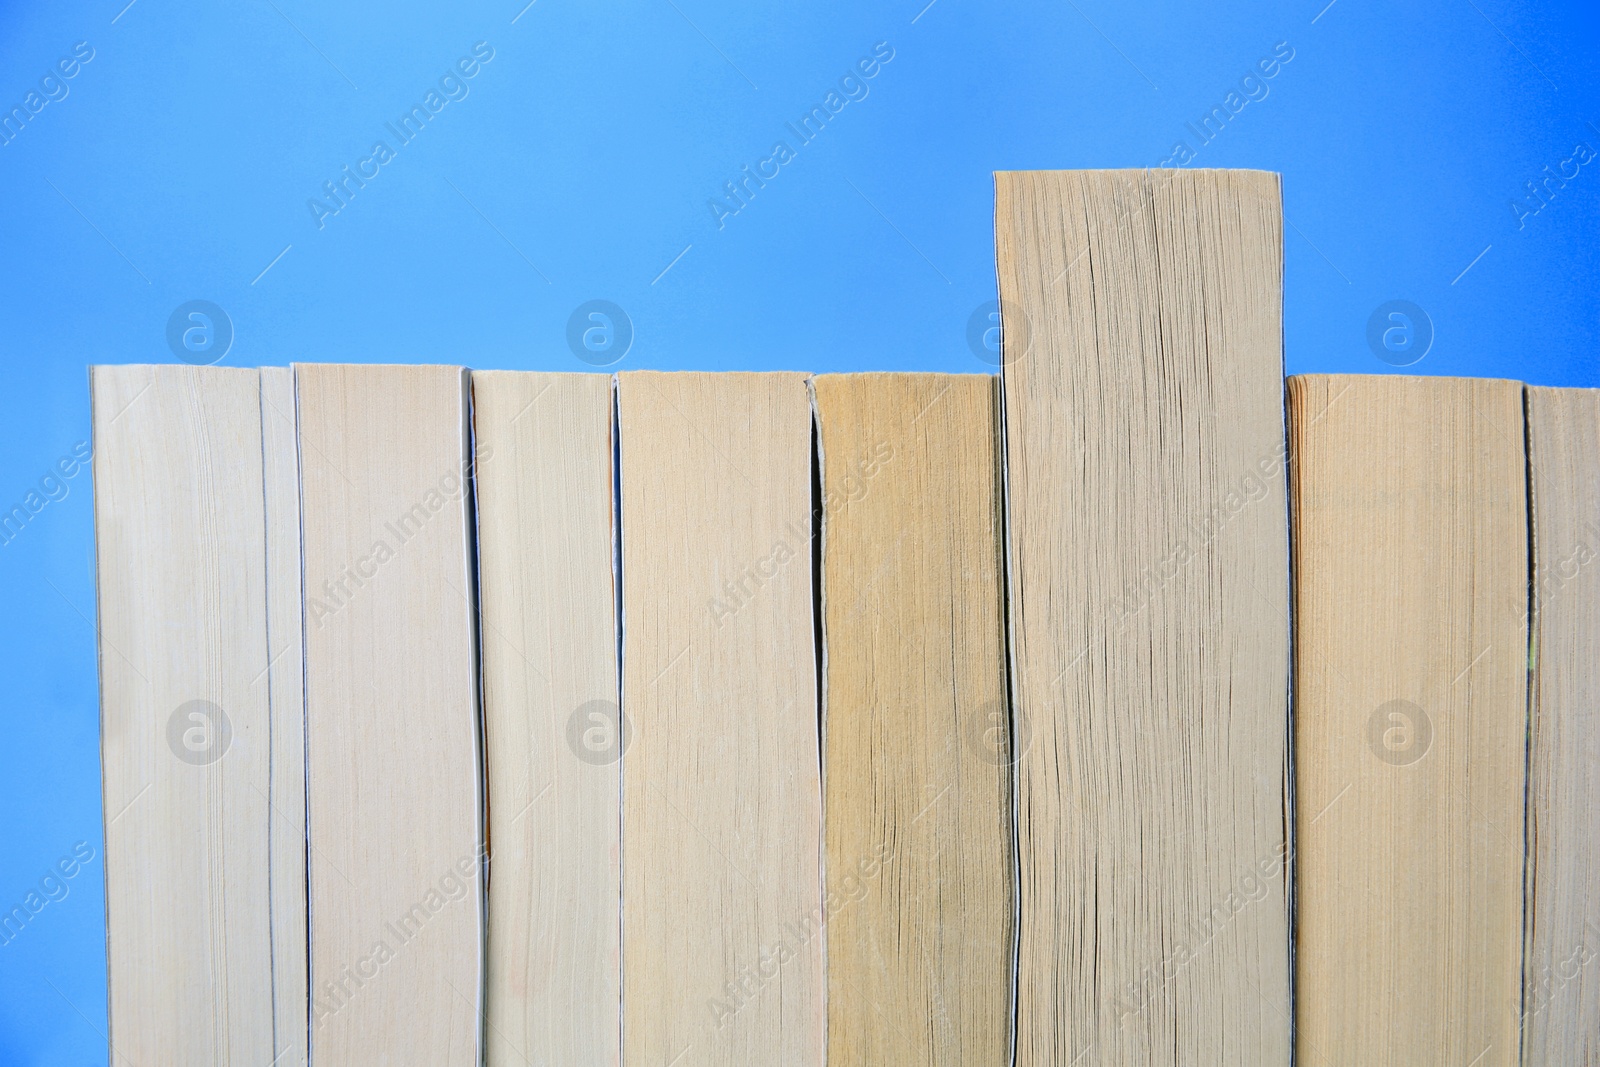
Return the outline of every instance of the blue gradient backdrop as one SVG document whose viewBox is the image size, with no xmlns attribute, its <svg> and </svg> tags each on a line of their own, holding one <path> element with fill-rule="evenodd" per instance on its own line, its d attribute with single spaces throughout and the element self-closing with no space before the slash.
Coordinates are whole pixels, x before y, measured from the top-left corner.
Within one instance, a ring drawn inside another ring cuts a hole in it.
<svg viewBox="0 0 1600 1067">
<path fill-rule="evenodd" d="M 1290 371 L 1391 372 L 1366 344 L 1367 318 L 1385 300 L 1412 300 L 1433 322 L 1432 349 L 1405 373 L 1502 376 L 1546 384 L 1597 385 L 1596 241 L 1600 202 L 1600 141 L 1594 5 L 1451 0 L 1396 6 L 1361 0 L 1133 5 L 1077 0 L 987 5 L 968 0 L 785 6 L 688 0 L 480 2 L 375 10 L 294 0 L 203 5 L 147 0 L 23 5 L 0 2 L 0 109 L 24 108 L 0 137 L 0 511 L 20 502 L 89 432 L 85 365 L 96 362 L 173 362 L 166 321 L 181 302 L 203 298 L 224 307 L 237 333 L 224 366 L 309 360 L 457 362 L 489 368 L 588 369 L 566 345 L 567 319 L 582 301 L 605 298 L 627 310 L 636 338 L 619 367 L 986 370 L 966 344 L 968 317 L 993 296 L 992 169 L 1157 166 L 1185 141 L 1192 166 L 1269 168 L 1284 174 L 1287 366 Z M 106 1064 L 104 937 L 90 478 L 79 472 L 0 551 L 6 743 L 0 746 L 0 912 L 11 909 L 81 842 L 94 856 L 0 953 L 0 1064 Z M 893 53 L 809 144 L 788 130 L 874 48 Z M 439 94 L 445 105 L 407 145 L 387 129 L 477 45 L 493 57 Z M 735 213 L 709 205 L 782 139 L 795 155 Z M 394 155 L 341 206 L 323 191 L 382 140 Z M 1204 144 L 1190 126 L 1237 91 L 1246 103 Z M 1293 57 L 1244 91 L 1240 81 L 1276 49 Z"/>
</svg>

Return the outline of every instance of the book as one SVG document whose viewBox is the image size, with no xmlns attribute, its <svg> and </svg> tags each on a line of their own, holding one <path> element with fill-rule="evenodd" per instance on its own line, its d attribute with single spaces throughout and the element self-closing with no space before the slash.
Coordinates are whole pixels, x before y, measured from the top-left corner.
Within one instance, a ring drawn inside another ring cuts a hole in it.
<svg viewBox="0 0 1600 1067">
<path fill-rule="evenodd" d="M 623 608 L 622 761 L 622 1061 L 630 1067 L 678 1063 L 815 1067 L 823 1059 L 822 821 L 812 556 L 812 417 L 805 375 L 790 373 L 664 373 L 622 372 L 618 384 Z"/>
<path fill-rule="evenodd" d="M 468 373 L 457 367 L 296 364 L 295 369 L 300 456 L 305 600 L 304 633 L 310 943 L 310 1049 L 313 1062 L 475 1065 L 480 1058 L 484 851 L 470 483 L 472 476 Z"/>
<path fill-rule="evenodd" d="M 274 920 L 268 837 L 273 750 L 270 739 L 267 559 L 260 379 L 255 370 L 169 366 L 96 366 L 91 371 L 106 897 L 109 1044 L 115 1061 L 193 1067 L 204 1064 L 281 1062 L 293 1036 L 274 1036 Z"/>
<path fill-rule="evenodd" d="M 1012 644 L 1019 898 L 1016 1061 L 1022 1067 L 1090 1062 L 1167 1064 L 1288 1062 L 1290 1045 L 1289 908 L 1286 889 L 1289 644 L 1289 594 L 1281 335 L 1281 209 L 1277 176 L 1248 170 L 1001 172 L 996 175 L 996 238 L 1009 516 L 1009 638 Z"/>
<path fill-rule="evenodd" d="M 1297 915 L 1296 1040 L 1299 1062 L 1516 1064 L 1521 986 L 1527 671 L 1526 611 L 1528 551 L 1522 390 L 1516 382 L 1432 377 L 1307 375 L 1289 379 L 1294 524 Z"/>
<path fill-rule="evenodd" d="M 620 742 L 617 609 L 613 545 L 613 397 L 609 375 L 477 371 L 472 374 L 485 737 L 492 878 L 489 882 L 485 999 L 487 1065 L 543 1063 L 591 1067 L 618 1064 L 620 1035 Z"/>
<path fill-rule="evenodd" d="M 1010 1064 L 1015 890 L 1003 604 L 997 381 L 988 375 L 850 374 L 814 378 L 823 495 L 824 776 L 829 1064 L 1006 1065 Z"/>
<path fill-rule="evenodd" d="M 299 454 L 293 371 L 285 366 L 260 368 L 261 453 L 265 512 L 265 551 L 268 662 L 264 678 L 269 700 L 270 765 L 267 861 L 270 867 L 273 977 L 272 999 L 276 1056 L 273 1067 L 304 1067 L 308 1062 L 309 1017 L 306 870 L 306 786 Z"/>
<path fill-rule="evenodd" d="M 1593 715 L 1600 693 L 1600 485 L 1600 390 L 1527 386 L 1526 393 L 1528 490 L 1532 537 L 1533 618 L 1527 801 L 1524 969 L 1519 1010 L 1524 1065 L 1591 1063 L 1600 1060 L 1600 967 L 1591 966 L 1600 955 L 1600 839 L 1593 814 L 1600 808 L 1600 732 Z M 1508 607 L 1523 607 L 1513 598 Z"/>
</svg>

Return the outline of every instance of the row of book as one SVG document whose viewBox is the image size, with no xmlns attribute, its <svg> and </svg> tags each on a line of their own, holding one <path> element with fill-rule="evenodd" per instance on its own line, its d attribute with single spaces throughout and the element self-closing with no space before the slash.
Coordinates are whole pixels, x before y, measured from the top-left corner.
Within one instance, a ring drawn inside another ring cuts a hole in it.
<svg viewBox="0 0 1600 1067">
<path fill-rule="evenodd" d="M 93 398 L 111 1049 L 115 1063 L 728 1065 L 1495 1064 L 1587 1063 L 1600 1048 L 1600 787 L 1600 567 L 1600 393 L 1478 379 L 1282 375 L 1281 216 L 1276 176 L 1227 170 L 997 174 L 997 262 L 1006 335 L 1000 374 L 543 373 L 302 363 L 289 368 L 94 367 Z"/>
</svg>

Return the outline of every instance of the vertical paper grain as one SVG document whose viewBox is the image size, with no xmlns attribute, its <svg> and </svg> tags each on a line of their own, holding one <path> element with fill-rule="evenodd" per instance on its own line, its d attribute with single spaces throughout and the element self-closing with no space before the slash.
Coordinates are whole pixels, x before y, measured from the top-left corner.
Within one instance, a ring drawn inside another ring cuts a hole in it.
<svg viewBox="0 0 1600 1067">
<path fill-rule="evenodd" d="M 668 374 L 633 372 L 619 375 L 624 639 L 623 707 L 633 734 L 623 755 L 623 1059 L 631 1067 L 678 1063 L 819 1067 L 823 1058 L 823 935 L 820 923 L 821 810 L 811 562 L 811 415 L 805 377 L 798 374 Z"/>
<path fill-rule="evenodd" d="M 267 612 L 260 398 L 255 370 L 164 366 L 93 367 L 94 481 L 97 565 L 110 1040 L 117 1062 L 195 1067 L 224 1063 L 270 1063 L 274 1056 L 271 904 L 268 872 L 268 800 L 270 781 Z"/>
<path fill-rule="evenodd" d="M 618 1063 L 620 1034 L 619 747 L 615 730 L 618 695 L 617 640 L 613 562 L 612 391 L 609 375 L 473 372 L 474 424 L 479 458 L 477 489 L 486 745 L 492 855 L 488 915 L 485 1035 L 488 1067 L 534 1063 L 611 1067 Z"/>
<path fill-rule="evenodd" d="M 265 680 L 269 696 L 271 726 L 270 861 L 276 1067 L 303 1067 L 308 1061 L 308 1028 L 309 1024 L 306 871 L 306 784 L 299 475 L 293 372 L 290 368 L 262 367 L 260 372 L 263 478 L 265 491 L 268 667 Z"/>
<path fill-rule="evenodd" d="M 815 378 L 824 492 L 825 792 L 828 900 L 828 1062 L 835 1067 L 899 1064 L 1009 1067 L 1014 890 L 1010 768 L 1004 658 L 996 379 L 979 375 L 859 374 Z"/>
<path fill-rule="evenodd" d="M 1533 539 L 1535 617 L 1529 763 L 1527 921 L 1522 999 L 1523 1063 L 1529 1067 L 1600 1063 L 1600 822 L 1600 722 L 1600 497 L 1600 390 L 1530 387 L 1526 388 Z"/>
<path fill-rule="evenodd" d="M 1525 624 L 1527 556 L 1522 389 L 1514 382 L 1467 379 L 1314 375 L 1290 379 L 1296 566 L 1297 1049 L 1299 1062 L 1509 1065 L 1518 1063 L 1517 1013 L 1521 960 L 1527 649 Z"/>
<path fill-rule="evenodd" d="M 311 1047 L 313 1062 L 366 1065 L 421 1063 L 465 1067 L 479 1062 L 482 913 L 480 787 L 475 621 L 471 570 L 467 375 L 461 368 L 297 364 L 295 368 L 302 467 L 311 950 Z"/>
<path fill-rule="evenodd" d="M 1030 1067 L 1092 1062 L 1128 1064 L 1283 1063 L 1289 1059 L 1289 931 L 1285 873 L 1289 619 L 1281 332 L 1281 209 L 1276 175 L 1244 171 L 1004 172 L 996 176 L 997 262 L 1005 332 L 1003 369 L 1008 458 L 1012 634 L 1019 736 L 1017 829 L 1020 864 L 1017 1064 Z"/>
</svg>

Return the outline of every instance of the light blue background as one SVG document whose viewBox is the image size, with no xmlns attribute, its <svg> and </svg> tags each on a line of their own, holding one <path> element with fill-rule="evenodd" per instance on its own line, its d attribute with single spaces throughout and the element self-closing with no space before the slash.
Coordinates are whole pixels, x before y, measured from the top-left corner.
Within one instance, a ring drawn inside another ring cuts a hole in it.
<svg viewBox="0 0 1600 1067">
<path fill-rule="evenodd" d="M 307 360 L 455 362 L 494 368 L 587 369 L 565 345 L 566 319 L 580 302 L 603 297 L 627 309 L 637 334 L 622 368 L 986 369 L 966 347 L 967 317 L 994 294 L 991 170 L 1157 165 L 1257 62 L 1284 41 L 1295 56 L 1193 161 L 1196 166 L 1269 168 L 1283 172 L 1288 370 L 1388 372 L 1365 344 L 1366 318 L 1381 301 L 1409 298 L 1431 315 L 1437 339 L 1411 373 L 1504 376 L 1548 384 L 1597 385 L 1596 224 L 1600 219 L 1600 159 L 1520 223 L 1511 202 L 1582 142 L 1600 150 L 1594 6 L 1466 0 L 1390 5 L 1367 0 L 1130 6 L 1098 0 L 982 4 L 971 0 L 785 6 L 691 0 L 480 2 L 382 10 L 290 0 L 181 5 L 168 0 L 100 0 L 92 5 L 0 3 L 0 106 L 9 111 L 80 41 L 95 55 L 0 153 L 0 510 L 10 509 L 89 431 L 85 365 L 96 362 L 174 362 L 163 332 L 176 305 L 200 297 L 225 307 L 237 332 L 226 366 Z M 97 857 L 0 955 L 0 1064 L 105 1064 L 105 979 L 90 480 L 80 473 L 0 553 L 5 732 L 0 761 L 0 908 L 8 911 L 79 840 Z M 769 148 L 879 41 L 895 55 L 810 145 L 719 230 L 707 203 Z M 481 40 L 495 55 L 412 143 L 398 148 L 386 129 Z M 397 156 L 320 230 L 306 202 L 383 138 Z"/>
</svg>

